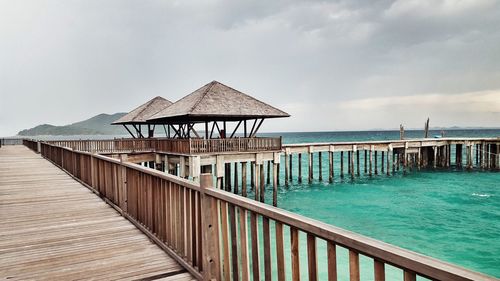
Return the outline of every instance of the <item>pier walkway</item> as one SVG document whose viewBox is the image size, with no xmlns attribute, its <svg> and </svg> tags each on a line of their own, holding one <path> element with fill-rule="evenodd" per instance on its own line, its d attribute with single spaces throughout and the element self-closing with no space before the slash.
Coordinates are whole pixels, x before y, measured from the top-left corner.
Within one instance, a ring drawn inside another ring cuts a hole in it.
<svg viewBox="0 0 500 281">
<path fill-rule="evenodd" d="M 81 279 L 104 280 L 190 280 L 195 279 L 172 258 L 150 240 L 130 222 L 88 189 L 48 161 L 24 146 L 5 146 L 0 149 L 0 280 L 72 280 Z"/>
</svg>

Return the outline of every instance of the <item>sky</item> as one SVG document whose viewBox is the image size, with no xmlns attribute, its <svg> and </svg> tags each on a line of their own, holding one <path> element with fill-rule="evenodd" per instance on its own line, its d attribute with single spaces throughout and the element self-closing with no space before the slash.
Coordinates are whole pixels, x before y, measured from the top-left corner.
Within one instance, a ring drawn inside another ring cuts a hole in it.
<svg viewBox="0 0 500 281">
<path fill-rule="evenodd" d="M 399 123 L 408 128 L 422 128 L 428 116 L 432 126 L 469 126 L 500 127 L 500 0 L 412 0 L 402 1 L 350 0 L 346 1 L 282 0 L 270 1 L 250 0 L 160 1 L 138 0 L 64 0 L 0 0 L 0 136 L 15 135 L 19 130 L 45 123 L 63 125 L 83 120 L 100 113 L 127 112 L 157 95 L 175 101 L 214 79 L 288 112 L 292 118 L 271 120 L 264 124 L 261 131 L 300 131 L 355 130 L 399 128 Z"/>
</svg>

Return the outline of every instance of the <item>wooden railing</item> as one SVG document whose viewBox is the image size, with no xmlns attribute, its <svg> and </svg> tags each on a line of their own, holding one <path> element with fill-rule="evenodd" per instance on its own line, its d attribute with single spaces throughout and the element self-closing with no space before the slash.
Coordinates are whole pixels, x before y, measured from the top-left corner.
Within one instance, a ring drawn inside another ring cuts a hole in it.
<svg viewBox="0 0 500 281">
<path fill-rule="evenodd" d="M 282 142 L 281 138 L 229 138 L 227 139 L 211 139 L 207 140 L 203 139 L 190 139 L 191 153 L 212 153 L 235 152 L 246 152 L 269 151 L 277 151 L 281 150 L 282 146 Z"/>
<path fill-rule="evenodd" d="M 435 280 L 493 280 L 497 279 L 406 250 L 323 223 L 224 191 L 213 188 L 213 178 L 211 174 L 202 174 L 200 185 L 162 172 L 99 155 L 76 151 L 42 142 L 41 154 L 85 184 L 120 212 L 180 263 L 199 280 L 299 280 L 302 274 L 306 274 L 309 280 L 318 280 L 320 272 L 318 265 L 319 256 L 326 256 L 326 273 L 328 280 L 346 280 L 339 275 L 341 267 L 348 267 L 350 281 L 360 280 L 360 256 L 364 256 L 363 261 L 370 260 L 373 264 L 369 273 L 376 281 L 385 280 L 387 264 L 400 269 L 404 281 L 414 280 L 419 276 Z M 348 251 L 348 263 L 337 262 L 337 252 Z M 305 235 L 306 246 L 301 243 Z M 318 247 L 319 242 L 326 247 Z"/>
<path fill-rule="evenodd" d="M 58 146 L 67 147 L 75 150 L 91 152 L 105 153 L 109 153 L 131 151 L 135 152 L 156 151 L 184 154 L 220 153 L 229 152 L 241 152 L 272 151 L 277 151 L 281 150 L 282 143 L 281 138 L 242 138 L 220 139 L 175 139 L 151 138 L 149 139 L 124 139 L 102 140 L 69 140 L 47 141 L 45 142 Z"/>
<path fill-rule="evenodd" d="M 19 145 L 23 144 L 23 139 L 21 138 L 0 138 L 0 147 L 4 146 L 5 145 Z"/>
</svg>

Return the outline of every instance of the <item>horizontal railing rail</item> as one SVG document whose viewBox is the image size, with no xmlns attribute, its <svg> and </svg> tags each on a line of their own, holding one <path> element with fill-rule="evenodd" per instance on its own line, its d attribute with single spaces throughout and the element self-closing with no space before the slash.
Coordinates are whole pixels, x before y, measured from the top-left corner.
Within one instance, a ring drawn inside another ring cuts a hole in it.
<svg viewBox="0 0 500 281">
<path fill-rule="evenodd" d="M 340 280 L 338 267 L 348 266 L 349 280 L 360 280 L 360 255 L 372 260 L 373 268 L 369 274 L 373 274 L 375 280 L 385 280 L 387 264 L 402 270 L 402 276 L 405 281 L 414 280 L 419 276 L 435 280 L 499 280 L 492 277 L 481 274 L 348 231 L 227 192 L 213 188 L 213 178 L 211 174 L 202 174 L 200 184 L 154 170 L 101 155 L 78 151 L 41 142 L 40 147 L 41 154 L 89 187 L 113 206 L 200 280 L 299 280 L 302 274 L 306 274 L 310 280 L 319 280 L 318 255 L 326 256 L 327 280 Z M 349 257 L 347 263 L 338 263 L 337 252 L 346 248 Z M 34 147 L 34 142 L 26 141 L 26 146 Z M 320 242 L 327 245 L 324 249 L 316 245 Z M 305 236 L 305 245 L 300 240 Z"/>
<path fill-rule="evenodd" d="M 6 145 L 22 145 L 23 143 L 23 138 L 0 138 L 0 147 Z"/>
</svg>

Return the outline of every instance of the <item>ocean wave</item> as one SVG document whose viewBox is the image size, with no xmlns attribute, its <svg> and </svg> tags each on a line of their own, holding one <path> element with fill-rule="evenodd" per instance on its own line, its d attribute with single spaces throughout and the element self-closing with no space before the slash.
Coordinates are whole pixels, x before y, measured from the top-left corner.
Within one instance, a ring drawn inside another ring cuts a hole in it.
<svg viewBox="0 0 500 281">
<path fill-rule="evenodd" d="M 472 193 L 472 196 L 483 197 L 488 198 L 492 196 L 493 195 L 488 194 L 474 193 Z"/>
</svg>

